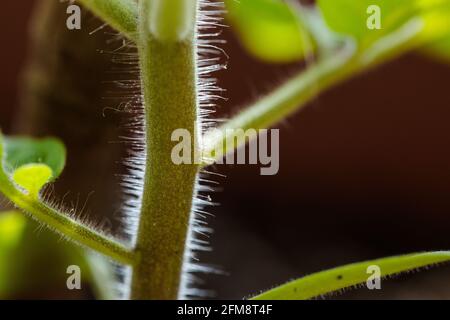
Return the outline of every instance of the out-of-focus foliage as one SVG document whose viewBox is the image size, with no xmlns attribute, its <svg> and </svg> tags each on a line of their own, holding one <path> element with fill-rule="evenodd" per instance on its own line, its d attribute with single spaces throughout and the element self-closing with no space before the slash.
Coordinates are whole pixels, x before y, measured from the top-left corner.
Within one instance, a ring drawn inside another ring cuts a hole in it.
<svg viewBox="0 0 450 320">
<path fill-rule="evenodd" d="M 318 0 L 318 5 L 328 26 L 333 30 L 344 35 L 348 35 L 354 37 L 357 41 L 360 49 L 364 49 L 383 37 L 388 35 L 399 28 L 411 19 L 416 18 L 421 19 L 423 24 L 423 28 L 420 40 L 425 44 L 443 38 L 450 33 L 450 0 L 379 0 L 375 1 L 369 0 Z M 371 16 L 376 16 L 379 12 L 380 29 L 372 29 L 368 28 L 367 23 Z M 445 49 L 447 45 L 439 46 L 441 50 Z M 375 8 L 375 4 L 379 9 Z"/>
<path fill-rule="evenodd" d="M 285 2 L 278 0 L 226 0 L 226 6 L 228 13 L 228 20 L 236 31 L 242 43 L 248 51 L 258 58 L 270 62 L 289 62 L 302 59 L 311 51 L 314 46 L 302 22 L 291 7 Z"/>
<path fill-rule="evenodd" d="M 82 271 L 82 278 L 85 284 L 90 283 L 95 293 L 101 298 L 112 298 L 113 290 L 107 286 L 115 282 L 110 279 L 113 275 L 112 267 L 104 258 L 97 255 L 86 255 L 85 250 L 74 245 L 60 240 L 60 236 L 46 230 L 38 232 L 42 227 L 35 222 L 27 220 L 24 215 L 16 211 L 0 213 L 0 298 L 10 298 L 19 297 L 26 292 L 31 295 L 40 290 L 60 290 L 70 295 L 66 283 L 67 275 L 66 270 L 69 265 L 78 265 Z M 66 162 L 66 151 L 64 145 L 58 140 L 53 138 L 37 139 L 22 137 L 5 137 L 0 134 L 0 155 L 2 159 L 0 171 L 4 178 L 8 177 L 18 185 L 28 191 L 29 195 L 39 201 L 38 194 L 42 187 L 47 183 L 53 181 L 61 174 Z"/>
<path fill-rule="evenodd" d="M 427 47 L 424 51 L 430 55 L 437 58 L 447 62 L 450 63 L 450 35 L 448 36 L 443 38 Z"/>
<path fill-rule="evenodd" d="M 434 26 L 434 29 L 437 30 L 436 40 L 426 47 L 424 51 L 430 53 L 430 55 L 438 58 L 447 62 L 450 62 L 450 0 L 445 0 L 445 4 L 439 8 L 430 13 L 428 20 L 430 25 Z M 444 0 L 434 0 L 439 2 Z"/>
<path fill-rule="evenodd" d="M 7 297 L 7 295 L 14 287 L 12 273 L 14 269 L 14 252 L 23 238 L 24 231 L 26 226 L 26 218 L 18 212 L 14 211 L 0 213 L 0 299 Z"/>
<path fill-rule="evenodd" d="M 423 24 L 423 31 L 419 40 L 424 44 L 432 43 L 427 50 L 437 56 L 446 58 L 450 57 L 450 0 L 352 0 L 317 0 L 317 6 L 320 14 L 331 31 L 344 36 L 352 37 L 357 41 L 359 50 L 363 51 L 377 41 L 397 30 L 413 18 L 419 18 Z M 279 63 L 301 60 L 316 47 L 318 43 L 324 46 L 323 41 L 332 41 L 328 39 L 318 39 L 317 34 L 324 34 L 321 30 L 317 30 L 317 19 L 310 16 L 315 12 L 309 8 L 296 6 L 291 2 L 279 0 L 226 0 L 228 19 L 245 48 L 256 57 L 268 62 Z M 366 23 L 379 13 L 381 29 L 369 29 Z"/>
<path fill-rule="evenodd" d="M 370 0 L 318 0 L 318 4 L 325 19 L 330 28 L 339 33 L 353 37 L 362 43 L 371 42 L 397 28 L 406 21 L 413 7 L 410 4 L 413 0 L 380 0 L 376 1 Z M 368 19 L 372 11 L 373 5 L 377 5 L 380 9 L 381 25 L 381 29 L 369 29 L 367 26 Z"/>
<path fill-rule="evenodd" d="M 87 289 L 89 284 L 95 295 L 102 298 L 113 298 L 114 291 L 110 287 L 114 281 L 110 279 L 112 275 L 112 270 L 110 265 L 103 257 L 87 253 L 82 249 L 65 241 L 61 241 L 61 237 L 47 230 L 43 230 L 36 222 L 27 219 L 22 213 L 15 211 L 0 212 L 0 299 L 47 297 L 51 297 L 57 292 L 60 297 L 79 297 L 80 292 L 69 290 L 65 284 L 69 275 L 66 271 L 69 266 L 76 265 L 80 267 L 82 280 L 82 290 Z M 83 291 L 85 296 L 87 291 Z"/>
</svg>

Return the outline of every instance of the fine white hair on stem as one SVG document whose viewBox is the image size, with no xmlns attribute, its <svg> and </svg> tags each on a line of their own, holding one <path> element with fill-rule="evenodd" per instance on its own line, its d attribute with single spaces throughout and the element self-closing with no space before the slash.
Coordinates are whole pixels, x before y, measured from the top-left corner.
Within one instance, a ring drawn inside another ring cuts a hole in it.
<svg viewBox="0 0 450 320">
<path fill-rule="evenodd" d="M 145 135 L 145 118 L 142 93 L 141 88 L 139 58 L 135 44 L 134 44 L 124 38 L 122 46 L 112 53 L 112 61 L 117 67 L 111 71 L 116 73 L 121 79 L 114 81 L 115 89 L 115 95 L 119 94 L 123 101 L 118 108 L 112 108 L 113 110 L 118 111 L 124 114 L 126 119 L 122 125 L 123 133 L 119 138 L 121 142 L 126 145 L 126 155 L 122 162 L 127 173 L 119 175 L 122 192 L 122 205 L 119 211 L 123 235 L 127 238 L 131 247 L 135 247 L 143 194 L 146 156 Z M 117 266 L 116 269 L 119 280 L 115 289 L 120 293 L 120 297 L 125 299 L 129 298 L 130 293 L 131 275 L 131 267 Z"/>
<path fill-rule="evenodd" d="M 111 52 L 100 51 L 111 55 L 113 66 L 109 72 L 117 74 L 118 80 L 114 81 L 115 89 L 110 98 L 120 97 L 123 101 L 117 106 L 104 108 L 103 115 L 113 111 L 125 114 L 130 120 L 122 126 L 125 132 L 120 137 L 120 141 L 127 145 L 127 156 L 123 162 L 127 173 L 120 175 L 124 198 L 121 211 L 124 233 L 131 247 L 135 247 L 139 219 L 141 210 L 145 169 L 147 154 L 145 142 L 145 119 L 141 83 L 139 78 L 140 72 L 139 58 L 136 47 L 128 41 L 114 36 L 111 41 L 122 41 L 118 49 Z M 198 132 L 202 134 L 217 123 L 209 117 L 214 111 L 217 100 L 222 99 L 221 93 L 224 91 L 218 87 L 215 79 L 211 77 L 211 73 L 226 68 L 221 62 L 226 53 L 218 46 L 224 41 L 216 39 L 220 36 L 221 21 L 224 8 L 223 3 L 210 0 L 198 0 L 197 22 L 195 35 L 197 95 L 198 117 L 197 122 Z M 203 264 L 198 263 L 196 252 L 210 250 L 207 239 L 212 230 L 206 226 L 205 218 L 208 214 L 203 208 L 212 204 L 210 197 L 204 194 L 214 190 L 209 179 L 205 179 L 203 172 L 197 180 L 188 233 L 179 295 L 180 299 L 211 295 L 209 291 L 194 288 L 194 284 L 198 284 L 199 280 L 196 274 L 206 272 L 219 272 L 216 268 Z M 130 268 L 118 266 L 119 275 L 118 290 L 123 298 L 129 298 L 130 278 Z"/>
<path fill-rule="evenodd" d="M 225 42 L 219 39 L 222 19 L 224 11 L 224 3 L 212 0 L 199 0 L 198 5 L 196 33 L 197 71 L 198 123 L 198 131 L 200 136 L 210 128 L 216 126 L 216 121 L 210 117 L 215 111 L 217 100 L 224 99 L 221 95 L 224 90 L 217 86 L 217 81 L 210 75 L 216 71 L 225 69 L 226 65 L 221 63 L 223 56 L 228 57 L 219 46 Z M 204 273 L 222 273 L 218 268 L 198 262 L 197 252 L 212 251 L 208 239 L 212 229 L 207 226 L 206 217 L 211 214 L 205 211 L 205 207 L 212 205 L 211 199 L 207 194 L 215 189 L 214 182 L 207 178 L 208 173 L 202 172 L 197 179 L 190 219 L 190 223 L 186 243 L 181 283 L 178 298 L 185 299 L 212 296 L 212 291 L 196 288 L 197 285 L 202 283 L 197 274 Z"/>
<path fill-rule="evenodd" d="M 125 155 L 121 162 L 126 172 L 118 175 L 122 189 L 122 206 L 119 211 L 122 215 L 118 218 L 121 222 L 123 235 L 128 239 L 132 248 L 135 244 L 144 184 L 144 177 L 146 153 L 145 140 L 145 119 L 142 94 L 141 91 L 139 57 L 137 51 L 136 45 L 119 34 L 115 34 L 111 40 L 120 44 L 115 50 L 107 52 L 101 51 L 111 56 L 112 66 L 109 71 L 119 80 L 112 81 L 113 88 L 106 98 L 115 101 L 119 98 L 121 103 L 117 106 L 103 108 L 103 116 L 106 117 L 111 112 L 117 112 L 123 115 L 123 122 L 121 125 L 121 133 L 119 137 L 119 143 L 125 145 Z"/>
</svg>

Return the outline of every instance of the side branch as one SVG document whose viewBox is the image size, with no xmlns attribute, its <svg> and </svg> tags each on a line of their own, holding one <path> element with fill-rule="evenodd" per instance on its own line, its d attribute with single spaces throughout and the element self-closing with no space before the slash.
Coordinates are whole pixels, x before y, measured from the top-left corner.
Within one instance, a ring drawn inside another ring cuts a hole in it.
<svg viewBox="0 0 450 320">
<path fill-rule="evenodd" d="M 136 261 L 135 256 L 131 249 L 122 244 L 95 231 L 51 207 L 23 193 L 15 187 L 3 171 L 0 171 L 0 192 L 15 204 L 19 208 L 28 213 L 31 217 L 44 224 L 51 229 L 65 237 L 77 243 L 100 253 L 120 263 L 131 265 Z"/>
<path fill-rule="evenodd" d="M 134 0 L 77 0 L 106 23 L 133 41 L 137 41 L 137 30 L 138 6 Z"/>
</svg>

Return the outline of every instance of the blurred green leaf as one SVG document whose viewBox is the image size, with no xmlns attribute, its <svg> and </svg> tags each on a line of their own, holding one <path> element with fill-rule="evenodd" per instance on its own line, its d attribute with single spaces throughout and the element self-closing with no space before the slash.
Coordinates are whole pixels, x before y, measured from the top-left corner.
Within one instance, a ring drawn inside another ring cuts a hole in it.
<svg viewBox="0 0 450 320">
<path fill-rule="evenodd" d="M 0 299 L 5 297 L 14 285 L 11 280 L 11 273 L 13 269 L 13 257 L 15 249 L 19 244 L 21 242 L 26 225 L 26 218 L 20 213 L 16 211 L 0 212 Z"/>
<path fill-rule="evenodd" d="M 368 37 L 373 38 L 379 37 L 398 26 L 404 11 L 410 11 L 412 0 L 357 0 L 318 0 L 318 4 L 326 21 L 331 29 L 339 33 L 352 36 L 361 41 Z M 370 15 L 367 10 L 373 5 L 379 6 L 381 14 L 381 30 L 376 29 L 372 30 L 367 27 L 367 21 Z"/>
<path fill-rule="evenodd" d="M 450 63 L 450 33 L 447 38 L 446 36 L 445 38 L 435 42 L 425 48 L 424 51 L 430 55 L 445 62 L 446 62 Z"/>
<path fill-rule="evenodd" d="M 228 13 L 228 19 L 237 32 L 242 43 L 249 52 L 258 58 L 270 62 L 289 62 L 303 59 L 314 47 L 309 36 L 298 16 L 289 5 L 280 0 L 226 0 L 226 4 Z"/>
<path fill-rule="evenodd" d="M 8 211 L 4 212 L 0 212 L 0 253 L 5 249 L 13 248 L 20 241 L 26 222 L 26 218 L 20 212 L 16 211 Z"/>
<path fill-rule="evenodd" d="M 4 137 L 4 169 L 11 174 L 18 168 L 30 164 L 44 164 L 51 168 L 52 172 L 52 176 L 51 181 L 57 178 L 61 173 L 65 165 L 66 157 L 66 150 L 63 144 L 57 139 L 52 138 L 40 139 L 35 139 L 23 137 Z"/>
<path fill-rule="evenodd" d="M 113 286 L 116 281 L 112 264 L 104 257 L 60 240 L 60 236 L 46 230 L 35 232 L 40 228 L 37 223 L 26 218 L 24 214 L 17 211 L 0 212 L 0 299 L 8 299 L 28 297 L 47 297 L 47 293 L 52 297 L 77 297 L 81 294 L 88 296 L 89 292 L 77 292 L 69 291 L 66 286 L 66 280 L 68 276 L 66 272 L 67 266 L 76 265 L 80 267 L 82 272 L 83 290 L 87 288 L 86 284 L 90 284 L 90 288 L 98 299 L 117 299 Z"/>
<path fill-rule="evenodd" d="M 404 255 L 352 264 L 313 274 L 288 283 L 261 294 L 253 298 L 257 300 L 277 300 L 281 299 L 292 300 L 298 300 L 309 299 L 345 288 L 357 285 L 366 282 L 371 274 L 367 272 L 369 266 L 378 266 L 380 269 L 380 276 L 383 277 L 443 262 L 450 261 L 450 251 L 440 251 L 434 252 Z"/>
<path fill-rule="evenodd" d="M 443 22 L 436 23 L 428 19 L 430 14 L 439 13 L 440 17 L 435 16 L 435 18 L 444 19 L 449 19 L 449 12 L 445 12 L 450 0 L 360 0 L 356 1 L 352 0 L 318 0 L 318 4 L 327 23 L 330 28 L 339 33 L 352 36 L 358 41 L 361 47 L 366 47 L 377 40 L 395 30 L 412 18 L 416 17 L 420 17 L 424 18 L 426 24 L 425 29 L 425 35 L 435 38 L 437 33 L 447 32 L 448 30 Z M 367 21 L 374 12 L 367 9 L 374 5 L 379 6 L 381 15 L 381 29 L 370 29 L 367 25 Z"/>
<path fill-rule="evenodd" d="M 437 39 L 423 49 L 424 51 L 437 58 L 450 63 L 450 1 L 447 1 L 447 3 L 439 8 L 439 10 L 434 10 L 428 18 L 429 24 L 433 25 L 433 29 L 437 34 L 433 36 Z"/>
<path fill-rule="evenodd" d="M 66 270 L 69 265 L 76 265 L 81 268 L 83 283 L 89 283 L 99 298 L 113 298 L 113 291 L 109 286 L 112 281 L 108 282 L 113 276 L 113 267 L 104 257 L 90 258 L 84 249 L 75 246 L 69 243 L 60 241 L 60 236 L 45 230 L 38 233 L 35 231 L 42 228 L 37 222 L 26 219 L 24 215 L 14 211 L 0 214 L 0 299 L 34 296 L 46 297 L 47 292 L 53 298 L 55 289 L 59 297 L 75 297 L 82 293 L 68 290 L 66 286 L 67 275 Z M 3 161 L 0 171 L 0 178 L 7 179 L 4 171 L 12 176 L 16 183 L 34 194 L 49 180 L 54 180 L 64 169 L 66 154 L 65 148 L 59 140 L 50 138 L 39 140 L 27 138 L 15 138 L 5 137 L 0 133 L 0 157 Z"/>
</svg>

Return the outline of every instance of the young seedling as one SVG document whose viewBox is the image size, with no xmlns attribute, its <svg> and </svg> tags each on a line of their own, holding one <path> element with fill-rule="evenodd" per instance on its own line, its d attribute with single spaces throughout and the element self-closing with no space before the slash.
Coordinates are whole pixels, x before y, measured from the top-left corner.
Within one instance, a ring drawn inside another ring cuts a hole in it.
<svg viewBox="0 0 450 320">
<path fill-rule="evenodd" d="M 203 229 L 196 219 L 199 171 L 210 163 L 207 159 L 218 159 L 244 144 L 247 139 L 236 139 L 240 143 L 226 144 L 232 129 L 267 129 L 297 111 L 322 92 L 358 74 L 412 50 L 424 47 L 443 56 L 449 55 L 448 46 L 441 44 L 450 38 L 450 1 L 380 0 L 378 14 L 382 14 L 381 28 L 367 28 L 367 13 L 372 1 L 320 0 L 312 8 L 274 0 L 225 1 L 230 12 L 229 20 L 250 52 L 262 59 L 274 61 L 290 61 L 314 54 L 318 60 L 275 90 L 218 127 L 222 135 L 213 134 L 204 127 L 203 108 L 214 85 L 203 77 L 218 67 L 210 67 L 204 59 L 209 45 L 202 37 L 204 30 L 219 24 L 217 15 L 221 10 L 220 3 L 201 0 L 79 0 L 79 2 L 136 45 L 138 50 L 144 109 L 144 131 L 142 139 L 145 151 L 135 162 L 138 171 L 144 173 L 133 181 L 139 194 L 138 223 L 131 242 L 125 243 L 105 234 L 50 205 L 43 198 L 41 192 L 43 186 L 57 178 L 64 167 L 66 149 L 55 139 L 37 140 L 0 136 L 0 192 L 24 212 L 68 239 L 131 268 L 131 280 L 127 283 L 130 299 L 169 299 L 184 298 L 189 295 L 186 273 L 196 269 L 190 268 L 192 252 L 197 246 L 193 233 Z M 258 295 L 255 299 L 308 299 L 364 282 L 367 278 L 367 268 L 373 264 L 379 267 L 381 277 L 450 260 L 450 252 L 430 252 L 395 257 L 349 265 L 308 276 Z M 200 137 L 194 142 L 193 155 L 204 154 L 203 164 L 175 164 L 171 158 L 173 146 L 172 133 L 179 128 L 187 130 L 191 137 Z"/>
</svg>

